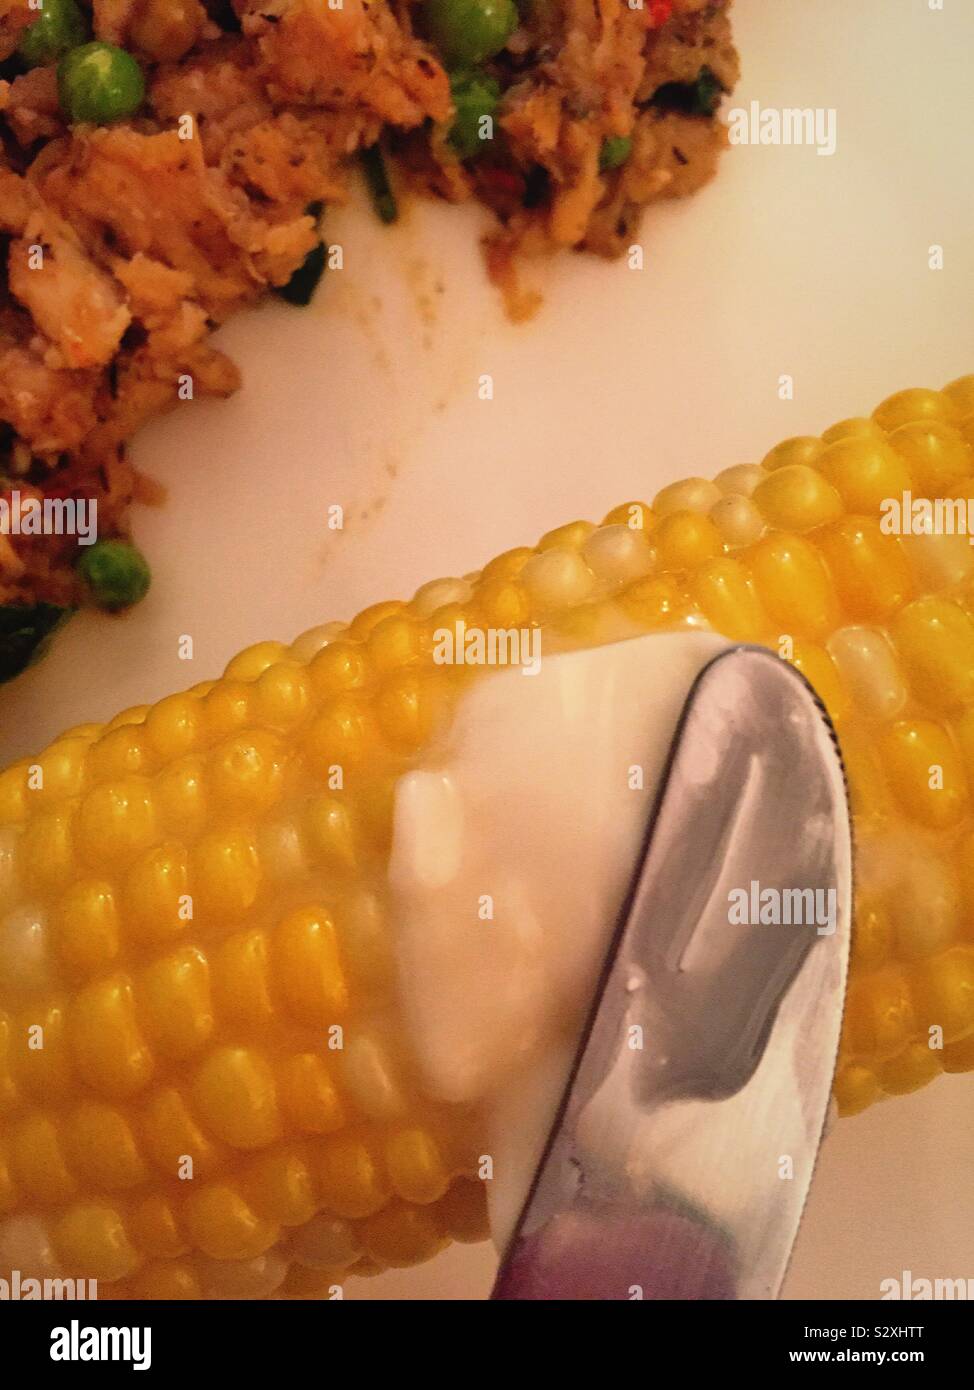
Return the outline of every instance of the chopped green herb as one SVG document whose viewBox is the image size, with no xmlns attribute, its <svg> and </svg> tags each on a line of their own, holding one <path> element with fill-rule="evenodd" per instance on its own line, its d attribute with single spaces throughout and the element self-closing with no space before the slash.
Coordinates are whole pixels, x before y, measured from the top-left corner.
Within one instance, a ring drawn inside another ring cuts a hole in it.
<svg viewBox="0 0 974 1390">
<path fill-rule="evenodd" d="M 294 272 L 286 284 L 276 287 L 276 294 L 287 302 L 298 307 L 306 307 L 310 302 L 326 268 L 327 248 L 323 242 L 319 242 L 307 255 L 302 263 Z"/>
<path fill-rule="evenodd" d="M 73 613 L 75 609 L 44 603 L 33 605 L 0 605 L 0 684 L 13 679 L 42 656 L 53 634 Z"/>
<path fill-rule="evenodd" d="M 675 111 L 694 116 L 713 116 L 724 90 L 712 71 L 704 65 L 693 83 L 667 83 L 660 87 L 653 95 L 651 104 L 665 110 Z"/>
<path fill-rule="evenodd" d="M 385 160 L 380 146 L 376 144 L 360 152 L 360 158 L 366 181 L 376 213 L 384 223 L 390 224 L 396 221 L 398 216 L 398 208 L 394 192 L 390 182 Z"/>
<path fill-rule="evenodd" d="M 616 169 L 623 165 L 629 159 L 632 149 L 632 142 L 629 137 L 617 136 L 604 139 L 600 152 L 599 166 L 601 173 Z"/>
</svg>

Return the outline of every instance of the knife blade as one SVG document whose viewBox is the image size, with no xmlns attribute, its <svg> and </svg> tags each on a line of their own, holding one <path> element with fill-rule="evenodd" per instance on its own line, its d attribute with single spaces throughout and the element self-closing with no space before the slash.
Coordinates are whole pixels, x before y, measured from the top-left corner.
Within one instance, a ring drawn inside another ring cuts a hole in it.
<svg viewBox="0 0 974 1390">
<path fill-rule="evenodd" d="M 491 1295 L 495 1299 L 751 1299 L 777 1296 L 797 1234 L 826 1120 L 841 1027 L 851 934 L 852 844 L 846 784 L 835 734 L 824 708 L 804 678 L 766 649 L 739 646 L 719 655 L 700 673 L 686 700 L 640 857 L 617 924 L 593 1005 L 549 1139 Z"/>
</svg>

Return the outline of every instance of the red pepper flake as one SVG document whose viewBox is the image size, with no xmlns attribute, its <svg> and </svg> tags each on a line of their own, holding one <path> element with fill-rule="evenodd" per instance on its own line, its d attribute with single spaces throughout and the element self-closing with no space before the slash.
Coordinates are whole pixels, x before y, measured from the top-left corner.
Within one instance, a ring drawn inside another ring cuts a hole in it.
<svg viewBox="0 0 974 1390">
<path fill-rule="evenodd" d="M 496 195 L 509 197 L 519 202 L 523 197 L 525 189 L 525 179 L 521 174 L 496 166 L 487 166 L 478 171 L 478 178 L 481 185 L 487 191 Z"/>
<path fill-rule="evenodd" d="M 660 28 L 672 17 L 673 9 L 673 0 L 649 0 L 649 8 L 652 27 Z"/>
</svg>

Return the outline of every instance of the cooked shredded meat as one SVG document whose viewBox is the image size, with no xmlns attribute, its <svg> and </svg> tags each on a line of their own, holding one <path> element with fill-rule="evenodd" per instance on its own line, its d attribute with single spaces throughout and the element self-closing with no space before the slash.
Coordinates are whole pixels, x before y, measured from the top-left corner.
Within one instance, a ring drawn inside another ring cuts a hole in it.
<svg viewBox="0 0 974 1390">
<path fill-rule="evenodd" d="M 188 381 L 194 395 L 229 396 L 239 385 L 238 369 L 210 343 L 212 329 L 271 288 L 285 286 L 319 244 L 318 208 L 345 199 L 353 155 L 382 140 L 400 185 L 454 201 L 478 197 L 495 215 L 485 240 L 488 266 L 516 317 L 532 306 L 517 284 L 516 266 L 524 258 L 567 246 L 613 256 L 626 250 L 649 201 L 691 193 L 712 176 L 725 137 L 712 109 L 680 109 L 657 98 L 674 83 L 690 88 L 705 72 L 718 90 L 731 91 L 738 71 L 724 0 L 565 0 L 521 0 L 521 25 L 485 70 L 500 92 L 494 139 L 477 159 L 461 158 L 449 137 L 455 110 L 448 73 L 422 31 L 419 0 L 252 0 L 82 0 L 95 38 L 128 48 L 147 74 L 147 100 L 137 116 L 105 127 L 68 124 L 60 108 L 54 66 L 25 70 L 15 53 L 23 31 L 37 16 L 24 0 L 0 0 L 0 255 L 7 268 L 0 290 L 0 495 L 97 498 L 100 536 L 127 535 L 129 503 L 146 492 L 127 456 L 127 442 L 143 422 L 173 406 Z M 0 604 L 83 602 L 71 536 L 0 537 Z M 630 141 L 616 168 L 603 165 L 605 141 Z"/>
</svg>

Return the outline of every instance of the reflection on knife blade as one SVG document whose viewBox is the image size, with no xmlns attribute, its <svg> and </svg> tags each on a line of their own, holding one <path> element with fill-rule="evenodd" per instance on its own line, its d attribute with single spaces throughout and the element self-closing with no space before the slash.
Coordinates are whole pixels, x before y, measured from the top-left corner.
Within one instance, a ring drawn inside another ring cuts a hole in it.
<svg viewBox="0 0 974 1390">
<path fill-rule="evenodd" d="M 834 735 L 817 698 L 801 677 L 768 651 L 740 646 L 718 657 L 701 673 L 687 700 L 642 856 L 622 912 L 583 1042 L 524 1211 L 502 1264 L 493 1296 L 500 1299 L 768 1298 L 779 1290 L 799 1225 L 824 1124 L 833 1077 L 845 990 L 851 921 L 851 835 L 844 779 Z"/>
</svg>

